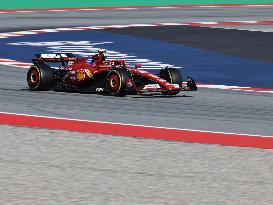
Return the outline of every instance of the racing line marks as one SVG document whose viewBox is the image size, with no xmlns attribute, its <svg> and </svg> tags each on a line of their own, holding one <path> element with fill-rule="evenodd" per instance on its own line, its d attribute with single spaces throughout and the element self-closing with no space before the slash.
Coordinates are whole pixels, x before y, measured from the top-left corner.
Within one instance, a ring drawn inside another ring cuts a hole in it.
<svg viewBox="0 0 273 205">
<path fill-rule="evenodd" d="M 32 115 L 10 113 L 0 112 L 0 124 L 18 126 L 37 128 L 60 130 L 93 133 L 129 137 L 136 137 L 150 139 L 164 140 L 182 142 L 209 144 L 215 144 L 227 146 L 247 147 L 267 149 L 273 149 L 273 136 L 266 136 L 243 134 L 230 133 L 195 130 L 172 128 L 150 126 L 129 124 L 105 122 L 99 121 L 93 121 L 73 119 L 51 117 Z"/>
<path fill-rule="evenodd" d="M 270 4 L 208 4 L 200 5 L 202 4 L 196 5 L 175 5 L 155 6 L 126 6 L 106 7 L 94 7 L 74 8 L 58 8 L 38 9 L 18 9 L 8 10 L 4 9 L 0 10 L 0 14 L 3 13 L 22 13 L 43 12 L 54 12 L 75 11 L 97 11 L 118 10 L 129 10 L 150 9 L 172 9 L 203 8 L 214 8 L 235 7 L 273 7 L 273 4 L 268 3 Z"/>
</svg>

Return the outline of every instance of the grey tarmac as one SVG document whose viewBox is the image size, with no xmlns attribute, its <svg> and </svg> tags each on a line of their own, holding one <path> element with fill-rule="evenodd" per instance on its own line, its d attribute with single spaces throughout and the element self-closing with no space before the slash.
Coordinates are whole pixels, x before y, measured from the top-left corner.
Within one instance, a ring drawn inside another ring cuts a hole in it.
<svg viewBox="0 0 273 205">
<path fill-rule="evenodd" d="M 192 22 L 235 21 L 252 21 L 273 20 L 273 7 L 264 8 L 256 7 L 246 8 L 240 7 L 242 8 L 227 7 L 229 8 L 210 8 L 178 9 L 163 10 L 163 9 L 156 10 L 150 9 L 138 10 L 110 11 L 73 11 L 57 12 L 13 13 L 0 14 L 0 32 L 9 31 L 25 30 L 43 28 L 48 28 L 82 26 L 109 25 L 114 24 L 126 24 L 151 23 L 173 23 Z M 267 27 L 272 28 L 272 24 Z"/>
<path fill-rule="evenodd" d="M 29 91 L 27 87 L 26 78 L 27 69 L 10 67 L 4 66 L 0 66 L 0 111 L 4 112 L 19 113 L 37 115 L 78 119 L 136 124 L 187 129 L 246 134 L 265 135 L 273 136 L 273 108 L 272 106 L 273 94 L 260 93 L 241 91 L 232 91 L 213 89 L 200 89 L 196 92 L 185 92 L 173 97 L 167 97 L 159 95 L 155 96 L 143 96 L 129 95 L 123 98 L 93 94 L 88 94 L 57 92 L 50 91 L 38 92 Z"/>
<path fill-rule="evenodd" d="M 100 204 L 127 205 L 136 204 L 149 205 L 154 204 L 191 205 L 195 204 L 210 205 L 214 204 L 269 205 L 273 203 L 273 151 L 249 148 L 224 147 L 215 145 L 192 144 L 153 140 L 119 137 L 94 134 L 87 134 L 72 132 L 45 130 L 6 126 L 0 126 L 0 204 L 16 205 L 61 204 L 65 205 L 74 204 Z"/>
</svg>

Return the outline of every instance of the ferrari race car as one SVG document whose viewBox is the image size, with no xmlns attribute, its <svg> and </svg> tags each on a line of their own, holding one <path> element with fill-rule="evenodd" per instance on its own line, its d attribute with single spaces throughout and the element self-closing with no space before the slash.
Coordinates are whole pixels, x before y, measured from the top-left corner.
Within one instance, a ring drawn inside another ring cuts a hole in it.
<svg viewBox="0 0 273 205">
<path fill-rule="evenodd" d="M 129 68 L 126 64 L 124 60 L 105 60 L 104 51 L 99 50 L 99 53 L 93 56 L 77 58 L 72 53 L 36 54 L 36 58 L 32 59 L 33 63 L 27 74 L 27 82 L 30 90 L 39 91 L 51 90 L 56 91 L 77 92 L 100 93 L 106 93 L 115 96 L 124 96 L 127 94 L 142 94 L 148 92 L 158 92 L 164 95 L 175 95 L 184 90 L 198 90 L 194 81 L 191 77 L 186 86 L 182 86 L 182 75 L 178 69 L 166 67 L 165 69 L 160 70 L 159 76 L 138 68 L 141 66 L 136 64 L 134 68 Z M 58 64 L 56 68 L 56 63 Z"/>
</svg>

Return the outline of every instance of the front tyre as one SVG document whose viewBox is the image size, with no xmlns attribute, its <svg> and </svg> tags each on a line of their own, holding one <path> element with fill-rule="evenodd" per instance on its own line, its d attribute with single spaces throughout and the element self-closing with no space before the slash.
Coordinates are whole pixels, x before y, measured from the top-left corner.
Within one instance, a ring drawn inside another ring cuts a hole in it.
<svg viewBox="0 0 273 205">
<path fill-rule="evenodd" d="M 128 70 L 122 69 L 117 69 L 109 72 L 106 78 L 106 87 L 109 94 L 115 96 L 125 96 L 126 94 L 126 90 L 128 79 L 131 79 L 131 75 Z"/>
<path fill-rule="evenodd" d="M 180 88 L 182 85 L 182 76 L 181 72 L 177 69 L 173 68 L 166 68 L 161 70 L 160 69 L 160 74 L 159 74 L 161 78 L 165 80 L 171 84 L 178 84 Z M 167 95 L 175 95 L 179 93 L 180 91 L 178 90 L 176 91 L 170 91 L 172 92 L 166 91 L 162 92 L 162 94 Z"/>
<path fill-rule="evenodd" d="M 43 64 L 39 64 L 35 65 L 32 65 L 29 70 L 27 74 L 27 82 L 30 90 L 39 91 L 43 91 L 50 90 L 52 87 L 54 83 L 54 75 L 53 71 L 50 67 L 50 66 Z"/>
</svg>

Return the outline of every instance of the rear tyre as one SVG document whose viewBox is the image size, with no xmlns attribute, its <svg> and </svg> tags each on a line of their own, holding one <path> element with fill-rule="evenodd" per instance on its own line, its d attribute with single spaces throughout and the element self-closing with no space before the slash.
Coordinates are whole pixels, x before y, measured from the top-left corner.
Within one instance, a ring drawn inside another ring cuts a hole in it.
<svg viewBox="0 0 273 205">
<path fill-rule="evenodd" d="M 160 71 L 160 77 L 168 82 L 172 84 L 178 84 L 180 88 L 182 85 L 182 76 L 181 72 L 177 69 L 173 68 L 166 68 L 161 70 Z M 181 91 L 177 90 L 179 91 L 171 91 L 173 92 L 166 91 L 162 92 L 162 94 L 167 95 L 175 95 L 179 93 Z"/>
<path fill-rule="evenodd" d="M 125 69 L 116 69 L 109 72 L 106 78 L 106 87 L 109 94 L 115 96 L 125 96 L 126 94 L 126 90 L 127 84 L 129 79 L 131 79 L 131 75 L 129 71 Z"/>
<path fill-rule="evenodd" d="M 46 91 L 51 89 L 54 83 L 54 74 L 52 69 L 48 65 L 44 64 L 39 64 L 35 65 L 32 65 L 29 70 L 27 74 L 27 82 L 30 90 L 39 91 Z"/>
</svg>

